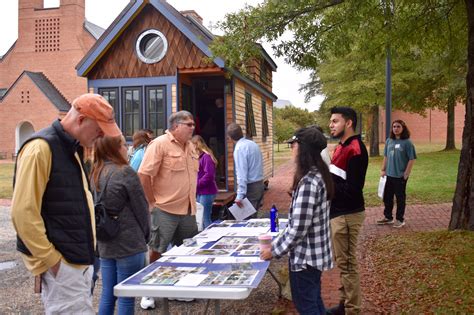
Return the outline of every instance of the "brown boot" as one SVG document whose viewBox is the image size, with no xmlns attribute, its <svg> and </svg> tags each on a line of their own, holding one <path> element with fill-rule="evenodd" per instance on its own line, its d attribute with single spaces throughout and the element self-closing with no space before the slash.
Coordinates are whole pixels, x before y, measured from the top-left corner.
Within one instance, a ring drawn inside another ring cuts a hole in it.
<svg viewBox="0 0 474 315">
<path fill-rule="evenodd" d="M 150 264 L 159 259 L 160 257 L 161 259 L 161 253 L 154 251 L 155 250 L 150 250 L 149 253 L 149 262 Z"/>
</svg>

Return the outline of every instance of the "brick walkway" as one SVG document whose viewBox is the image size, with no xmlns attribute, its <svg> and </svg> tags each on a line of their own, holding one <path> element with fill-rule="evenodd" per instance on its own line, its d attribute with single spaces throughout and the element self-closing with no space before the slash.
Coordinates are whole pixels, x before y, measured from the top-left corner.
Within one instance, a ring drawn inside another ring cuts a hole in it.
<svg viewBox="0 0 474 315">
<path fill-rule="evenodd" d="M 377 237 L 389 234 L 399 234 L 417 231 L 428 231 L 447 228 L 449 223 L 451 208 L 451 204 L 445 204 L 421 205 L 408 205 L 405 216 L 406 224 L 402 229 L 396 229 L 390 226 L 378 226 L 375 222 L 383 216 L 383 207 L 374 207 L 366 209 L 366 219 L 359 240 L 359 263 L 364 264 L 363 256 L 369 254 L 364 252 L 364 241 L 371 237 Z M 287 213 L 290 200 L 288 192 L 292 180 L 293 172 L 292 162 L 287 162 L 279 167 L 275 171 L 274 177 L 270 179 L 269 188 L 265 193 L 263 210 L 268 211 L 273 203 L 275 204 L 281 213 Z M 333 306 L 339 302 L 338 289 L 340 285 L 339 272 L 337 268 L 323 273 L 322 280 L 322 296 L 326 307 Z M 371 313 L 371 305 L 363 297 L 362 308 L 364 314 Z M 285 314 L 297 314 L 296 310 L 291 302 L 286 303 Z"/>
</svg>

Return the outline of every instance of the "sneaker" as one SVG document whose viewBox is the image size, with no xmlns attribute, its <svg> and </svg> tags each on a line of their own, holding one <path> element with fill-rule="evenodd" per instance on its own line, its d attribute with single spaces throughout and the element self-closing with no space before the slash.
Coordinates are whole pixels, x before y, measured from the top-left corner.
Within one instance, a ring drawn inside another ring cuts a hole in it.
<svg viewBox="0 0 474 315">
<path fill-rule="evenodd" d="M 382 220 L 378 220 L 377 223 L 379 225 L 383 225 L 394 224 L 394 220 L 392 219 L 383 218 Z"/>
<path fill-rule="evenodd" d="M 154 309 L 155 307 L 155 302 L 154 298 L 150 297 L 143 297 L 141 298 L 140 307 L 145 310 L 150 309 Z"/>
<path fill-rule="evenodd" d="M 190 302 L 194 301 L 194 298 L 178 298 L 175 300 L 179 301 L 184 302 Z"/>
<path fill-rule="evenodd" d="M 174 300 L 178 301 L 185 302 L 190 302 L 194 301 L 194 298 L 168 298 L 169 301 L 176 301 Z"/>
<path fill-rule="evenodd" d="M 393 226 L 393 227 L 398 228 L 400 228 L 404 226 L 405 225 L 405 221 L 401 221 L 397 220 L 396 221 Z"/>
</svg>

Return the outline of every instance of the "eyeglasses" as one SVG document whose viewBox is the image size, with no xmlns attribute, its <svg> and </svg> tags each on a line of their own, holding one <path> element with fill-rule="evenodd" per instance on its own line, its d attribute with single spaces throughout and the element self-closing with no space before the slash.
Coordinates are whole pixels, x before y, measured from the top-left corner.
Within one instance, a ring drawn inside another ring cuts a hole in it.
<svg viewBox="0 0 474 315">
<path fill-rule="evenodd" d="M 193 122 L 186 122 L 188 123 L 184 122 L 178 122 L 178 124 L 182 124 L 188 126 L 190 128 L 191 128 L 195 127 L 195 123 Z"/>
</svg>

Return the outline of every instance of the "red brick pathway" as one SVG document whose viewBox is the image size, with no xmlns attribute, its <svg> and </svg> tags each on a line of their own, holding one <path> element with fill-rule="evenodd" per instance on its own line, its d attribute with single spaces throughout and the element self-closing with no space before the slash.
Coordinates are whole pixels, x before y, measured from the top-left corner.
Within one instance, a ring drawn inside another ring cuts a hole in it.
<svg viewBox="0 0 474 315">
<path fill-rule="evenodd" d="M 375 222 L 383 216 L 383 207 L 374 207 L 366 209 L 366 219 L 359 240 L 359 252 L 363 251 L 363 245 L 365 240 L 370 237 L 377 237 L 389 234 L 398 234 L 417 231 L 428 231 L 447 228 L 449 223 L 451 208 L 451 203 L 447 204 L 419 205 L 411 205 L 407 206 L 406 215 L 406 225 L 400 229 L 396 229 L 390 226 L 378 226 Z M 267 212 L 274 203 L 281 213 L 287 213 L 290 200 L 289 194 L 287 193 L 291 184 L 293 173 L 293 165 L 290 161 L 278 167 L 275 171 L 274 177 L 270 179 L 269 188 L 265 193 L 263 210 Z M 340 285 L 339 272 L 337 268 L 323 273 L 322 280 L 322 296 L 326 307 L 333 306 L 339 302 L 338 289 Z M 285 314 L 297 314 L 296 310 L 291 302 L 288 303 L 282 302 L 286 306 Z M 371 313 L 371 309 L 370 302 L 363 298 L 362 307 L 363 313 Z M 360 259 L 360 264 L 364 263 L 362 256 L 368 253 L 359 253 Z"/>
</svg>

